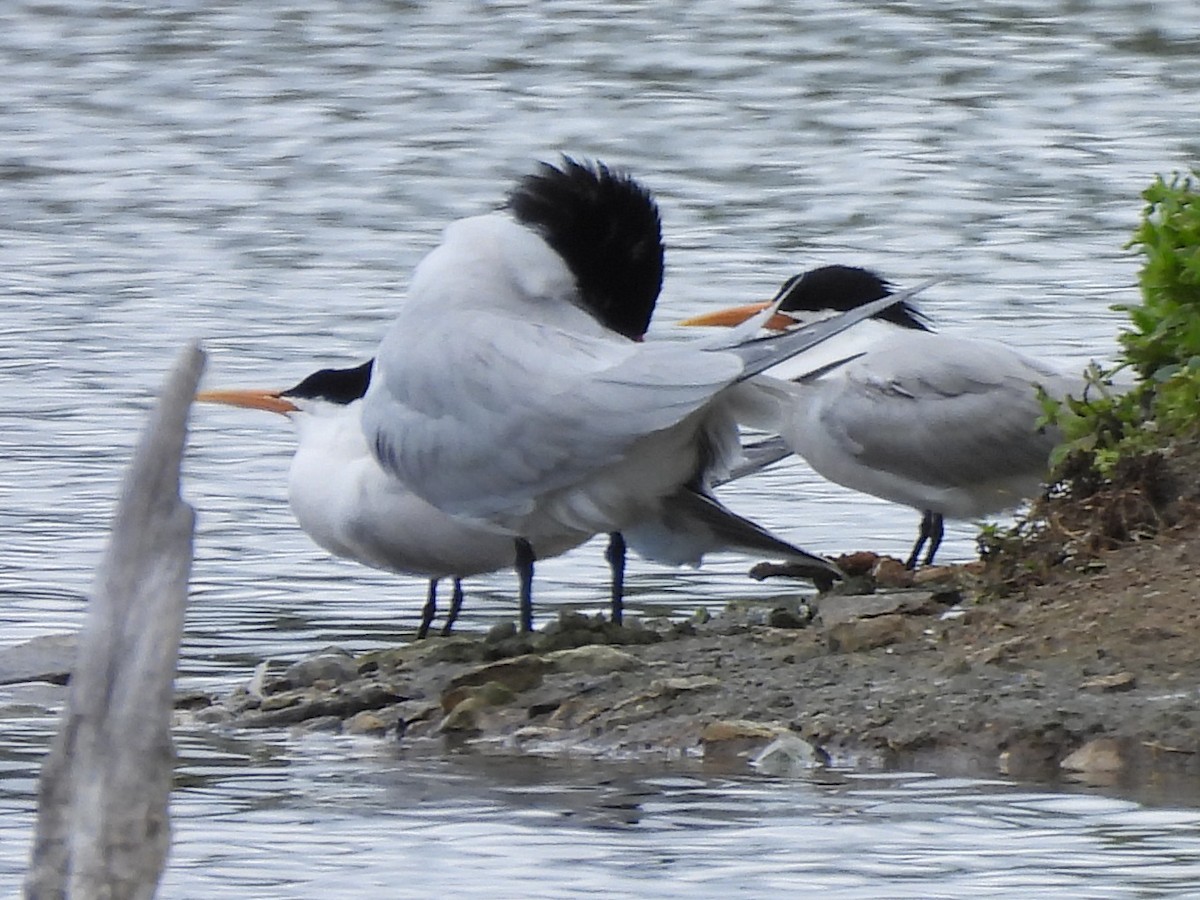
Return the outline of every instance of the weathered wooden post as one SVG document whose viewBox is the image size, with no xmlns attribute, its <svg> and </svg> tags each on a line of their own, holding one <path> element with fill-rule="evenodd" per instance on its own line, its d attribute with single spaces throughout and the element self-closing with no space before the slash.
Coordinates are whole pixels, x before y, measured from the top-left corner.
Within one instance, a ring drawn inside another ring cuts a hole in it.
<svg viewBox="0 0 1200 900">
<path fill-rule="evenodd" d="M 36 834 L 24 894 L 32 900 L 55 898 L 150 898 L 155 894 L 169 848 L 168 804 L 174 757 L 170 734 L 175 674 L 191 567 L 194 512 L 179 496 L 180 470 L 187 434 L 187 417 L 204 365 L 204 353 L 194 344 L 181 353 L 136 450 L 124 480 L 109 539 L 90 600 L 60 728 L 41 770 Z"/>
</svg>

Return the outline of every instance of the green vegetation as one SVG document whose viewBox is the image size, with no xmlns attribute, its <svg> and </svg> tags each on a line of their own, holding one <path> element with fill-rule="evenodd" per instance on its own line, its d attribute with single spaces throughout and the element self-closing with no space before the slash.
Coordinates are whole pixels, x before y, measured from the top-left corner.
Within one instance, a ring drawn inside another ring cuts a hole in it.
<svg viewBox="0 0 1200 900">
<path fill-rule="evenodd" d="M 1086 569 L 1103 564 L 1095 560 L 1097 553 L 1200 517 L 1200 485 L 1193 475 L 1200 462 L 1200 170 L 1166 180 L 1160 176 L 1142 195 L 1148 205 L 1129 245 L 1139 249 L 1145 259 L 1139 275 L 1142 303 L 1117 307 L 1128 314 L 1132 326 L 1121 334 L 1122 357 L 1115 369 L 1090 371 L 1087 395 L 1061 403 L 1044 396 L 1045 421 L 1061 426 L 1066 440 L 1055 452 L 1052 488 L 1011 528 L 988 526 L 979 537 L 980 551 L 989 564 L 989 591 L 1002 594 L 1046 579 L 1056 568 Z M 1122 381 L 1136 385 L 1124 391 L 1110 387 Z"/>
<path fill-rule="evenodd" d="M 1128 313 L 1132 327 L 1121 334 L 1122 358 L 1117 369 L 1090 373 L 1094 387 L 1085 399 L 1070 401 L 1064 409 L 1050 399 L 1045 400 L 1047 419 L 1060 422 L 1068 440 L 1054 457 L 1057 463 L 1082 453 L 1101 476 L 1110 477 L 1121 457 L 1155 451 L 1169 439 L 1192 435 L 1200 424 L 1200 183 L 1200 171 L 1187 176 L 1176 175 L 1168 182 L 1160 176 L 1142 195 L 1147 202 L 1141 222 L 1128 246 L 1140 248 L 1145 258 L 1139 277 L 1143 303 L 1116 307 Z M 1104 387 L 1110 378 L 1120 378 L 1124 369 L 1136 373 L 1140 383 L 1135 389 L 1120 394 Z M 1075 458 L 1073 469 L 1083 461 Z"/>
</svg>

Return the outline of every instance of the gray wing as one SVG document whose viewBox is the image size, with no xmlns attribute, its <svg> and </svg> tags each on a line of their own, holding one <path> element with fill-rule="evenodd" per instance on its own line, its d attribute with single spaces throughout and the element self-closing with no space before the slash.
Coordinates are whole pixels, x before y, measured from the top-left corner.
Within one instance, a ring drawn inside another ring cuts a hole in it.
<svg viewBox="0 0 1200 900">
<path fill-rule="evenodd" d="M 1060 435 L 1056 428 L 1037 427 L 1043 410 L 1037 394 L 1039 384 L 1056 397 L 1068 392 L 1072 383 L 1063 375 L 1004 346 L 926 333 L 888 349 L 873 351 L 819 387 L 820 401 L 814 411 L 821 426 L 843 451 L 862 465 L 930 485 L 964 486 L 1042 471 Z"/>
<path fill-rule="evenodd" d="M 734 354 L 702 351 L 684 344 L 646 343 L 582 336 L 547 326 L 480 313 L 466 322 L 456 321 L 454 330 L 431 328 L 420 342 L 384 340 L 363 412 L 364 431 L 380 462 L 416 493 L 447 512 L 483 518 L 527 513 L 533 497 L 577 482 L 604 466 L 620 460 L 641 437 L 677 424 L 740 375 L 742 364 Z"/>
</svg>

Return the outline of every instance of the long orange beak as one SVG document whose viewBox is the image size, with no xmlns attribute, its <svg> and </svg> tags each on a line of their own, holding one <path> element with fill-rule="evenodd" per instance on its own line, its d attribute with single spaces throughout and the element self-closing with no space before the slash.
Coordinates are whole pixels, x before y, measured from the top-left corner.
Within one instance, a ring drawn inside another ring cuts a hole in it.
<svg viewBox="0 0 1200 900">
<path fill-rule="evenodd" d="M 740 306 L 732 307 L 690 318 L 678 323 L 683 326 L 717 326 L 732 327 L 740 324 L 770 306 L 770 301 Z M 777 312 L 765 322 L 764 327 L 772 330 L 784 331 L 798 323 L 795 319 L 781 312 Z"/>
<path fill-rule="evenodd" d="M 218 403 L 235 407 L 257 409 L 282 414 L 298 411 L 298 407 L 290 401 L 282 397 L 278 391 L 254 389 L 235 389 L 233 390 L 215 390 L 199 392 L 195 397 L 195 401 Z"/>
</svg>

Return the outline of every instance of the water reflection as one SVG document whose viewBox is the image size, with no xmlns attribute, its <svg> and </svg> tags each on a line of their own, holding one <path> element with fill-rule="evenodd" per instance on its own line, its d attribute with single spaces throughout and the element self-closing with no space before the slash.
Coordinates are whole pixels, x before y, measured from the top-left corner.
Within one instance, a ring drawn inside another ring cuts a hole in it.
<svg viewBox="0 0 1200 900">
<path fill-rule="evenodd" d="M 1082 793 L 1034 793 L 997 781 L 904 774 L 821 773 L 806 781 L 707 775 L 699 765 L 610 764 L 568 759 L 514 759 L 472 753 L 416 759 L 341 739 L 312 740 L 253 778 L 231 773 L 233 783 L 204 794 L 182 790 L 177 806 L 185 808 L 172 880 L 184 893 L 205 893 L 213 881 L 204 864 L 230 865 L 271 896 L 317 896 L 321 890 L 403 885 L 407 897 L 434 890 L 469 891 L 485 884 L 502 896 L 564 896 L 576 891 L 658 897 L 750 891 L 759 896 L 786 895 L 805 885 L 836 897 L 1011 896 L 1024 889 L 1061 897 L 1120 896 L 1190 884 L 1200 873 L 1200 811 L 1145 808 L 1134 802 Z M 308 860 L 302 877 L 271 864 L 284 847 Z M 310 825 L 296 819 L 296 809 L 312 817 Z M 227 802 L 230 795 L 240 797 L 236 813 Z M 254 836 L 243 853 L 244 828 Z M 236 849 L 222 834 L 236 832 Z"/>
</svg>

